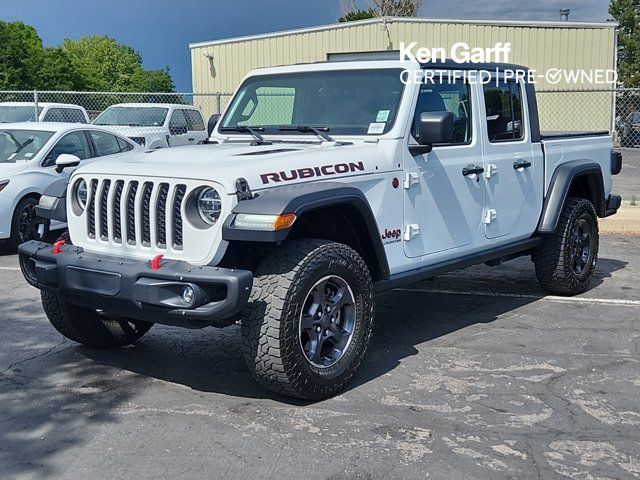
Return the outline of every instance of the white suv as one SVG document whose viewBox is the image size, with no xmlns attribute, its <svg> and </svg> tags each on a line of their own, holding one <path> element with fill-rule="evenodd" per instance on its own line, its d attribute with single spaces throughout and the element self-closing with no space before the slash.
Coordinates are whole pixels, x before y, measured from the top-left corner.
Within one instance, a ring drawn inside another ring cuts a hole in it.
<svg viewBox="0 0 640 480">
<path fill-rule="evenodd" d="M 85 109 L 78 105 L 59 103 L 38 103 L 38 119 L 35 115 L 36 105 L 32 102 L 4 102 L 0 104 L 0 123 L 29 122 L 39 121 L 40 122 L 52 122 L 81 123 L 85 124 L 89 123 L 89 118 Z"/>
<path fill-rule="evenodd" d="M 113 105 L 100 114 L 93 123 L 102 126 L 113 129 L 118 133 L 126 136 L 147 149 L 154 149 L 198 144 L 206 140 L 208 136 L 201 112 L 195 107 L 179 104 L 157 104 L 130 103 Z"/>
</svg>

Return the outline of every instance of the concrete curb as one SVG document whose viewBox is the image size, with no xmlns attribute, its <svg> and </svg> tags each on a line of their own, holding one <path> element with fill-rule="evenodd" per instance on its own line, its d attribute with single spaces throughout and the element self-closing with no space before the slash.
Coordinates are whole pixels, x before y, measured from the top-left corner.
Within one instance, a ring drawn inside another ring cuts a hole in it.
<svg viewBox="0 0 640 480">
<path fill-rule="evenodd" d="M 599 224 L 600 232 L 604 234 L 631 234 L 640 235 L 640 206 L 632 206 L 627 203 L 623 203 L 616 215 L 599 220 Z"/>
</svg>

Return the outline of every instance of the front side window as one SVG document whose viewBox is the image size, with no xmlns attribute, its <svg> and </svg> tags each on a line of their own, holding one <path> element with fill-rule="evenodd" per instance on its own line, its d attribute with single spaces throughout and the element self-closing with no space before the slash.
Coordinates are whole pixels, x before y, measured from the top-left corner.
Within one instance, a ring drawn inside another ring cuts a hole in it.
<svg viewBox="0 0 640 480">
<path fill-rule="evenodd" d="M 484 94 L 488 137 L 490 142 L 518 141 L 524 139 L 523 110 L 521 90 L 519 84 L 514 81 L 510 81 L 499 80 L 498 82 L 492 81 L 484 86 Z"/>
<path fill-rule="evenodd" d="M 293 73 L 270 75 L 257 75 L 246 80 L 237 93 L 221 122 L 221 131 L 244 126 L 258 128 L 265 133 L 278 134 L 281 127 L 304 126 L 327 128 L 330 134 L 357 135 L 379 135 L 388 132 L 394 125 L 404 89 L 400 69 L 372 69 Z"/>
<path fill-rule="evenodd" d="M 16 130 L 12 129 L 0 129 L 0 163 L 8 163 L 23 160 L 29 160 L 35 157 L 47 143 L 52 136 L 54 132 L 44 131 Z"/>
<path fill-rule="evenodd" d="M 65 154 L 73 155 L 82 160 L 90 158 L 91 152 L 87 139 L 83 131 L 78 131 L 69 133 L 64 136 L 58 141 L 47 155 L 43 163 L 43 166 L 47 167 L 55 165 L 55 161 L 60 155 Z"/>
<path fill-rule="evenodd" d="M 469 85 L 461 80 L 456 80 L 455 82 L 447 83 L 436 83 L 422 84 L 418 99 L 412 129 L 412 134 L 415 139 L 419 141 L 419 127 L 421 114 L 425 112 L 440 112 L 444 111 L 452 113 L 454 118 L 454 139 L 451 145 L 470 144 L 472 137 L 472 126 L 471 105 L 470 101 L 471 95 Z"/>
<path fill-rule="evenodd" d="M 160 126 L 164 125 L 168 112 L 168 108 L 156 107 L 145 107 L 141 108 L 135 107 L 118 107 L 114 106 L 106 109 L 103 113 L 98 116 L 94 122 L 95 125 L 126 126 Z"/>
<path fill-rule="evenodd" d="M 59 108 L 49 108 L 43 118 L 43 122 L 67 122 L 66 116 L 65 109 Z"/>
</svg>

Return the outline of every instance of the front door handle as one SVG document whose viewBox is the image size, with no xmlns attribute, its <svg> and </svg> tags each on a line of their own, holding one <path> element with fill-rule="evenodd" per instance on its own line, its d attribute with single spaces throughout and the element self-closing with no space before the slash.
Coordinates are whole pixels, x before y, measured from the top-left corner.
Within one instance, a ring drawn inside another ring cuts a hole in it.
<svg viewBox="0 0 640 480">
<path fill-rule="evenodd" d="M 532 166 L 532 164 L 530 161 L 526 160 L 518 159 L 520 160 L 516 160 L 513 164 L 513 168 L 516 170 L 528 168 Z"/>
<path fill-rule="evenodd" d="M 468 166 L 463 168 L 462 171 L 462 176 L 466 176 L 474 174 L 481 174 L 486 170 L 482 167 L 477 165 L 470 165 Z"/>
</svg>

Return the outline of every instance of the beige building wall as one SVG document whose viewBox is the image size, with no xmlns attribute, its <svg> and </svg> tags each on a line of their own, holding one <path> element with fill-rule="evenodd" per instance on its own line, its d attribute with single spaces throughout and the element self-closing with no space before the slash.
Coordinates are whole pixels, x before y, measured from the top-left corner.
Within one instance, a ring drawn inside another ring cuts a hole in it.
<svg viewBox="0 0 640 480">
<path fill-rule="evenodd" d="M 418 46 L 450 48 L 455 42 L 466 42 L 472 47 L 490 48 L 499 42 L 509 42 L 513 45 L 509 62 L 524 65 L 541 73 L 553 68 L 570 70 L 615 69 L 616 23 L 534 22 L 497 22 L 437 20 L 405 18 L 401 19 L 378 19 L 240 38 L 191 44 L 193 91 L 197 93 L 233 93 L 246 74 L 254 68 L 323 61 L 331 54 L 338 53 L 398 50 L 401 42 L 417 42 Z M 550 84 L 541 78 L 536 89 L 544 91 L 581 90 L 600 90 L 600 92 L 575 94 L 547 93 L 540 95 L 539 105 L 542 130 L 556 130 L 611 129 L 613 96 L 607 85 L 569 85 L 565 83 Z M 582 101 L 579 107 L 574 103 L 577 96 Z"/>
</svg>

